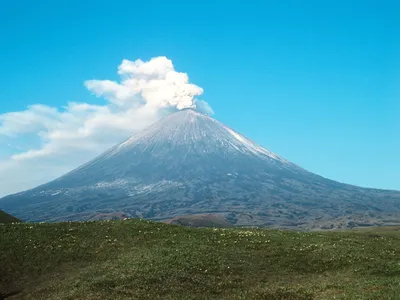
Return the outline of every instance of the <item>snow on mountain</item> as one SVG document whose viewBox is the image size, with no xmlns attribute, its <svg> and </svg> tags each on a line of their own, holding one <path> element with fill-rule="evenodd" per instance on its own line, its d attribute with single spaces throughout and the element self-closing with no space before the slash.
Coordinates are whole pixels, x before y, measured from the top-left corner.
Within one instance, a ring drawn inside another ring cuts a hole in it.
<svg viewBox="0 0 400 300">
<path fill-rule="evenodd" d="M 311 173 L 273 153 L 216 120 L 192 109 L 185 109 L 166 117 L 84 165 L 53 181 L 28 191 L 0 199 L 0 207 L 23 219 L 34 221 L 86 220 L 100 213 L 121 212 L 128 216 L 158 219 L 165 219 L 181 215 L 201 213 L 220 213 L 230 217 L 233 223 L 244 225 L 272 225 L 282 227 L 321 227 L 334 220 L 342 220 L 345 216 L 372 213 L 376 222 L 384 222 L 400 212 L 400 192 L 365 189 L 332 181 Z"/>
</svg>

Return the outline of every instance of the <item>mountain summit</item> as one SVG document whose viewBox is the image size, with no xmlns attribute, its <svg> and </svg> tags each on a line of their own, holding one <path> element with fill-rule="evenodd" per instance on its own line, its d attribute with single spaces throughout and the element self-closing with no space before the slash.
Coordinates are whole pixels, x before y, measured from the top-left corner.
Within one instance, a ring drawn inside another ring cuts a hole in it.
<svg viewBox="0 0 400 300">
<path fill-rule="evenodd" d="M 0 207 L 25 220 L 37 221 L 88 220 L 111 214 L 132 217 L 139 217 L 162 220 L 182 215 L 206 213 L 220 213 L 236 225 L 268 225 L 280 227 L 315 228 L 330 228 L 354 226 L 361 224 L 389 224 L 400 212 L 400 192 L 361 188 L 332 181 L 309 172 L 269 151 L 230 128 L 210 117 L 191 109 L 185 109 L 166 117 L 84 165 L 53 181 L 28 191 L 6 197 L 0 200 Z"/>
</svg>

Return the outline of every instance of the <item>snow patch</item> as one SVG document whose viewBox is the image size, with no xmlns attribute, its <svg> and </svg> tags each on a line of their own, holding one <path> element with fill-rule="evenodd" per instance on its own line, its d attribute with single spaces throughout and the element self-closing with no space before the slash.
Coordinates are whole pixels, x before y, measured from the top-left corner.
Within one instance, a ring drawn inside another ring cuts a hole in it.
<svg viewBox="0 0 400 300">
<path fill-rule="evenodd" d="M 105 181 L 99 182 L 95 184 L 95 188 L 103 188 L 114 187 L 118 187 L 125 186 L 129 184 L 129 181 L 125 179 L 120 179 L 116 180 L 107 182 Z"/>
<path fill-rule="evenodd" d="M 246 149 L 253 153 L 260 153 L 268 156 L 269 157 L 284 163 L 288 163 L 286 161 L 275 154 L 256 144 L 239 134 L 234 131 L 228 127 L 224 126 L 224 127 L 230 134 L 232 136 L 243 145 Z M 236 146 L 233 147 L 237 148 Z"/>
<path fill-rule="evenodd" d="M 226 127 L 227 131 L 239 141 L 244 144 L 248 144 L 248 142 L 242 137 L 237 133 L 230 129 L 231 128 Z"/>
<path fill-rule="evenodd" d="M 139 184 L 135 186 L 129 191 L 128 196 L 134 196 L 139 194 L 143 194 L 151 192 L 159 192 L 163 190 L 172 188 L 182 186 L 182 183 L 177 182 L 173 181 L 164 180 L 151 184 Z"/>
</svg>

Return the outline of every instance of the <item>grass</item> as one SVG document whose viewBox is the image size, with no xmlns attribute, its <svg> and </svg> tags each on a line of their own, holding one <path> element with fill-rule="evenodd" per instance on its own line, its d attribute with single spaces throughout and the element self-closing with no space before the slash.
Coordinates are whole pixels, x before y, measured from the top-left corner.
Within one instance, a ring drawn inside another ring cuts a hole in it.
<svg viewBox="0 0 400 300">
<path fill-rule="evenodd" d="M 139 220 L 122 220 L 97 222 L 44 224 L 17 223 L 0 225 L 0 289 L 3 293 L 20 292 L 8 299 L 216 299 L 274 299 L 297 300 L 320 299 L 399 299 L 400 291 L 400 233 L 399 228 L 344 232 L 302 232 L 256 229 L 197 229 Z"/>
<path fill-rule="evenodd" d="M 1 224 L 8 223 L 20 222 L 20 220 L 15 217 L 8 214 L 3 211 L 0 210 L 0 222 Z"/>
</svg>

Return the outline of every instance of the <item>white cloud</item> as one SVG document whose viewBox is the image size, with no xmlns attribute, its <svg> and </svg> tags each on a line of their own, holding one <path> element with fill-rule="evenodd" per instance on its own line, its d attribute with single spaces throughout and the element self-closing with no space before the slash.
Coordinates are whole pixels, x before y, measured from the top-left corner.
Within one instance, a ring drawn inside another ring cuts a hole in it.
<svg viewBox="0 0 400 300">
<path fill-rule="evenodd" d="M 19 112 L 12 112 L 0 115 L 0 120 L 1 124 L 0 131 L 0 135 L 10 136 L 10 137 L 25 133 L 36 132 L 44 128 L 49 127 L 53 124 L 58 111 L 54 108 L 43 105 L 33 105 L 29 106 L 27 110 Z"/>
<path fill-rule="evenodd" d="M 78 166 L 159 119 L 165 111 L 197 106 L 199 110 L 209 114 L 214 113 L 207 102 L 195 99 L 204 92 L 201 88 L 189 82 L 188 74 L 175 71 L 171 60 L 164 57 L 157 57 L 146 62 L 139 60 L 133 61 L 123 60 L 118 69 L 118 73 L 121 77 L 121 82 L 106 80 L 89 80 L 84 83 L 88 90 L 98 97 L 104 97 L 108 102 L 104 105 L 95 105 L 88 103 L 80 103 L 70 102 L 65 107 L 57 108 L 39 104 L 29 106 L 25 111 L 11 112 L 0 115 L 0 143 L 5 138 L 10 145 L 26 137 L 34 138 L 40 143 L 40 147 L 30 149 L 9 155 L 6 159 L 0 160 L 0 196 L 34 187 L 53 179 Z"/>
</svg>

